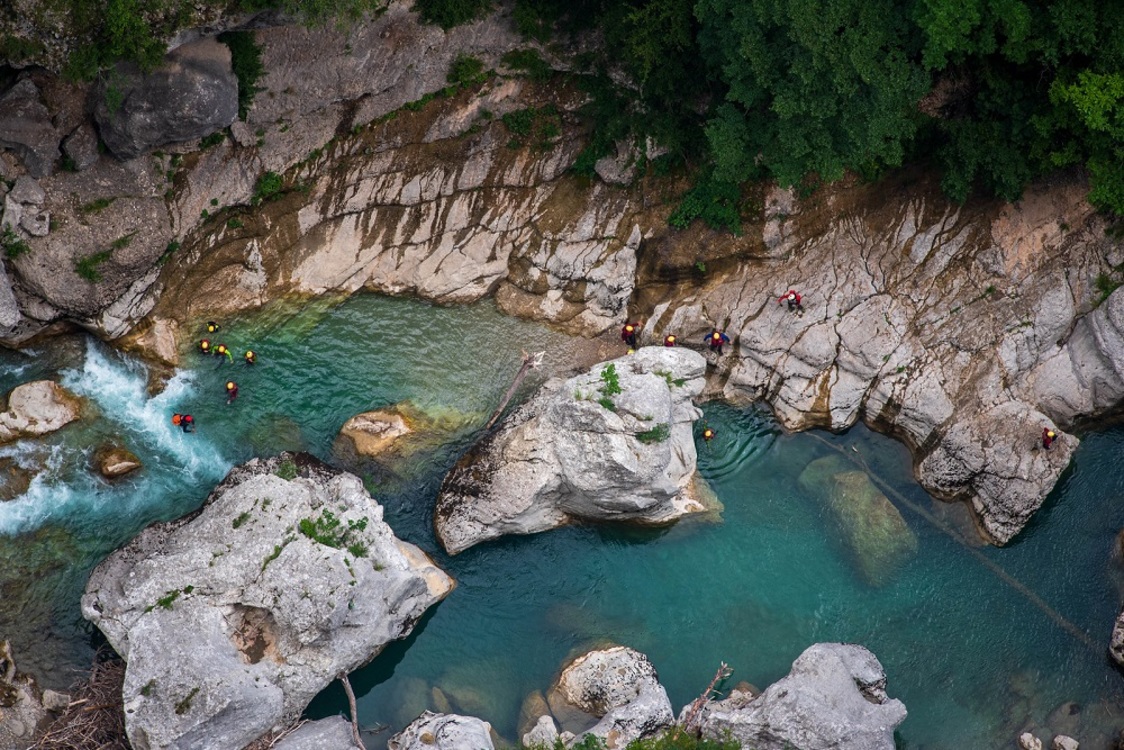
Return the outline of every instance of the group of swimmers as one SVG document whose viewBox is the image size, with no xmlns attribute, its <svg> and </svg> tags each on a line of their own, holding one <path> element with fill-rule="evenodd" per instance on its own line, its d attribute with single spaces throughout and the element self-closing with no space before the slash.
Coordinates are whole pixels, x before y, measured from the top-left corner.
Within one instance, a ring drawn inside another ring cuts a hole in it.
<svg viewBox="0 0 1124 750">
<path fill-rule="evenodd" d="M 221 343 L 213 345 L 209 338 L 202 338 L 198 344 L 198 350 L 202 355 L 216 357 L 220 366 L 226 362 L 233 364 L 234 360 L 232 353 L 226 345 Z M 186 433 L 194 432 L 195 424 L 193 415 L 176 413 L 172 417 L 173 425 L 178 426 Z M 230 405 L 238 397 L 239 387 L 233 379 L 225 382 L 226 405 Z M 251 350 L 246 350 L 243 356 L 243 361 L 246 366 L 257 365 L 257 354 Z M 216 321 L 207 321 L 206 330 L 208 335 L 213 335 L 221 328 Z"/>
</svg>

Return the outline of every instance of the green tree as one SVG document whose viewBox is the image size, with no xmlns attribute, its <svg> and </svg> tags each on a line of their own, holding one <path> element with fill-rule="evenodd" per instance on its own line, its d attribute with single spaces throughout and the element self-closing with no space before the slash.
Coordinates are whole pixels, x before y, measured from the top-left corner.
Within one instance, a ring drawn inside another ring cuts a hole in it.
<svg viewBox="0 0 1124 750">
<path fill-rule="evenodd" d="M 761 165 L 787 186 L 798 182 L 809 172 L 825 180 L 837 180 L 847 168 L 877 168 L 900 165 L 922 118 L 915 105 L 929 88 L 929 77 L 916 61 L 919 39 L 900 3 L 889 0 L 760 0 L 749 4 L 740 0 L 699 0 L 696 11 L 701 23 L 700 47 L 730 88 L 725 102 L 706 128 L 719 180 L 741 180 L 752 175 L 751 163 Z"/>
</svg>

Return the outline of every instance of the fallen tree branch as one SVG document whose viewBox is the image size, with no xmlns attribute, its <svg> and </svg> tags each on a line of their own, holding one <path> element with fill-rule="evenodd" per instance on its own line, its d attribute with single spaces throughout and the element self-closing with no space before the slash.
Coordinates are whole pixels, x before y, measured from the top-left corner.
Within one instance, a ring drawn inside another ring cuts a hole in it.
<svg viewBox="0 0 1124 750">
<path fill-rule="evenodd" d="M 350 710 L 353 737 L 357 747 L 362 750 L 365 746 L 361 738 L 358 719 L 357 706 L 356 698 L 348 677 L 347 673 L 341 673 L 338 678 L 341 682 L 347 696 Z"/>
<path fill-rule="evenodd" d="M 719 667 L 711 681 L 703 692 L 690 706 L 682 726 L 683 731 L 690 733 L 697 733 L 698 729 L 695 725 L 703 708 L 712 698 L 716 690 L 717 684 L 731 675 L 733 670 L 725 662 L 721 662 Z"/>
<path fill-rule="evenodd" d="M 484 429 L 489 429 L 493 426 L 504 410 L 510 401 L 518 387 L 529 371 L 541 365 L 545 352 L 538 352 L 532 355 L 523 350 L 523 358 L 522 365 L 509 388 L 505 394 L 500 404 L 493 413 Z"/>
</svg>

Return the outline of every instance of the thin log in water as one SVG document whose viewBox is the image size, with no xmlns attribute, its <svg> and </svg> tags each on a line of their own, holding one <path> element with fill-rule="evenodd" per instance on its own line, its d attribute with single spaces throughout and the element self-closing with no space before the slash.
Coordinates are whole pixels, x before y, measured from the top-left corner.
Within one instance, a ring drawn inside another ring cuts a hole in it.
<svg viewBox="0 0 1124 750">
<path fill-rule="evenodd" d="M 500 404 L 493 413 L 484 429 L 490 429 L 498 419 L 510 401 L 518 387 L 529 371 L 534 368 L 540 366 L 545 352 L 539 352 L 532 355 L 522 351 L 523 359 L 521 368 L 517 373 L 511 385 L 505 394 Z"/>
<path fill-rule="evenodd" d="M 339 679 L 343 686 L 348 699 L 354 740 L 358 749 L 362 750 L 365 746 L 361 738 L 358 720 L 357 705 L 356 698 L 348 677 L 346 673 L 341 673 Z"/>
</svg>

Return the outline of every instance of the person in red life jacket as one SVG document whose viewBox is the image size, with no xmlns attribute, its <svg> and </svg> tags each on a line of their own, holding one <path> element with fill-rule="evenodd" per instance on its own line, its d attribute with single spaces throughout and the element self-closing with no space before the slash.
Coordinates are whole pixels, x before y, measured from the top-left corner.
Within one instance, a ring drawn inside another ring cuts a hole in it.
<svg viewBox="0 0 1124 750">
<path fill-rule="evenodd" d="M 677 337 L 673 334 L 668 334 L 664 340 L 664 347 L 676 347 Z"/>
<path fill-rule="evenodd" d="M 802 296 L 793 289 L 790 289 L 778 299 L 778 304 L 787 302 L 789 311 L 803 312 L 802 301 Z"/>
<path fill-rule="evenodd" d="M 716 352 L 720 357 L 723 353 L 723 346 L 730 342 L 730 338 L 723 332 L 715 329 L 706 337 L 706 341 L 711 351 Z"/>
<path fill-rule="evenodd" d="M 621 340 L 625 343 L 632 349 L 636 349 L 638 342 L 638 325 L 631 322 L 626 322 L 621 331 Z"/>
<path fill-rule="evenodd" d="M 209 340 L 204 339 L 199 342 L 199 349 L 202 354 L 211 354 L 211 345 Z"/>
<path fill-rule="evenodd" d="M 177 413 L 172 415 L 172 421 L 173 425 L 180 427 L 184 433 L 189 433 L 194 431 L 194 420 L 191 414 L 181 414 Z"/>
<path fill-rule="evenodd" d="M 715 435 L 715 431 L 708 426 L 703 429 L 702 437 L 708 446 Z"/>
<path fill-rule="evenodd" d="M 232 403 L 238 395 L 238 387 L 234 381 L 228 381 L 225 386 L 227 394 L 227 403 L 228 405 Z"/>
<path fill-rule="evenodd" d="M 1042 433 L 1042 448 L 1049 450 L 1056 439 L 1056 433 L 1051 429 L 1044 427 Z"/>
<path fill-rule="evenodd" d="M 244 360 L 246 365 L 252 365 L 256 364 L 256 354 L 251 350 L 247 350 L 244 356 Z"/>
</svg>

